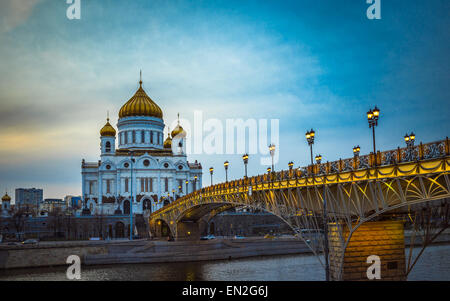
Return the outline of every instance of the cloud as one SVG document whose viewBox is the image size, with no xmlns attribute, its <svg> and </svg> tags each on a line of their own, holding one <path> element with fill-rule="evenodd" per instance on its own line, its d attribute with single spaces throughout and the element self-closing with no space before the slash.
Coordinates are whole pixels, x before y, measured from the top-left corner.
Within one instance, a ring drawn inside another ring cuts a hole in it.
<svg viewBox="0 0 450 301">
<path fill-rule="evenodd" d="M 423 40 L 423 45 L 434 45 L 437 50 L 430 55 L 425 51 L 419 56 L 408 40 L 401 49 L 384 34 L 393 26 L 355 21 L 360 19 L 343 19 L 331 5 L 318 5 L 320 9 L 299 4 L 288 11 L 279 3 L 245 8 L 227 0 L 221 3 L 149 1 L 84 1 L 83 16 L 79 22 L 68 21 L 61 9 L 65 7 L 64 0 L 56 5 L 48 1 L 39 8 L 39 18 L 29 19 L 38 1 L 0 1 L 0 179 L 9 185 L 38 182 L 56 183 L 62 179 L 74 184 L 80 176 L 79 161 L 84 158 L 89 161 L 99 160 L 99 130 L 104 125 L 107 109 L 115 126 L 119 109 L 133 94 L 138 86 L 139 69 L 143 70 L 144 89 L 163 110 L 165 123 L 169 125 L 180 111 L 182 118 L 191 119 L 195 110 L 204 110 L 204 118 L 269 118 L 280 118 L 280 146 L 282 165 L 288 160 L 308 164 L 309 156 L 303 133 L 313 126 L 318 134 L 314 150 L 331 160 L 347 154 L 356 143 L 369 152 L 371 141 L 364 112 L 375 103 L 382 108 L 383 117 L 377 130 L 377 142 L 381 146 L 394 147 L 404 134 L 406 118 L 417 119 L 418 109 L 404 115 L 404 108 L 422 98 L 433 104 L 438 103 L 433 93 L 449 95 L 444 84 L 449 72 L 441 72 L 436 82 L 431 75 L 442 69 L 448 44 Z M 435 111 L 449 112 L 449 105 L 435 105 L 434 112 L 422 105 L 424 118 L 442 119 L 440 126 L 424 121 L 420 129 L 411 129 L 419 136 L 438 139 L 450 126 Z M 225 156 L 190 156 L 189 160 L 198 159 L 205 166 L 222 166 Z M 396 39 L 401 41 L 411 22 L 405 21 L 397 28 Z M 265 172 L 255 156 L 248 173 Z M 242 170 L 240 154 L 231 158 L 238 177 Z M 425 99 L 415 87 L 421 81 L 431 91 Z M 387 52 L 398 54 L 385 62 L 390 68 L 382 69 L 384 60 L 377 59 Z M 430 67 L 425 73 L 422 63 L 426 57 Z M 12 34 L 4 34 L 23 24 L 22 29 Z M 325 8 L 335 15 L 329 21 Z M 439 36 L 448 40 L 448 29 Z M 210 183 L 206 172 L 205 184 Z M 433 23 L 429 17 L 424 22 Z M 370 38 L 377 33 L 377 39 Z"/>
<path fill-rule="evenodd" d="M 8 32 L 24 23 L 30 16 L 32 12 L 34 7 L 38 4 L 44 0 L 23 0 L 19 1 L 15 0 L 2 0 L 0 3 L 0 34 Z"/>
</svg>

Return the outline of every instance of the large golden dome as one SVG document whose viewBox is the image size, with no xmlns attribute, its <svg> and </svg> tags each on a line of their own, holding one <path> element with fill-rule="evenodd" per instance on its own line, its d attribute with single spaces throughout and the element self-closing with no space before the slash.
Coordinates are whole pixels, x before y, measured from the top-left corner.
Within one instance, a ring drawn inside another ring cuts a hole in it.
<svg viewBox="0 0 450 301">
<path fill-rule="evenodd" d="M 107 118 L 107 122 L 104 126 L 100 131 L 100 134 L 102 137 L 107 136 L 115 137 L 116 135 L 116 131 L 109 122 L 109 118 Z"/>
<path fill-rule="evenodd" d="M 142 81 L 141 79 L 139 88 L 136 92 L 133 97 L 130 98 L 122 107 L 119 112 L 119 118 L 131 116 L 145 116 L 161 118 L 162 120 L 163 114 L 161 109 L 146 93 L 142 87 Z"/>
</svg>

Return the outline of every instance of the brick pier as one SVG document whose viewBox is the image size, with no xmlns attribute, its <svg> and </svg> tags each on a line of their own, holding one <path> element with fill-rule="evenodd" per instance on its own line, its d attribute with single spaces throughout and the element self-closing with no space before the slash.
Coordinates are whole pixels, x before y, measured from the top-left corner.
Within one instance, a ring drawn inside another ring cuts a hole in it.
<svg viewBox="0 0 450 301">
<path fill-rule="evenodd" d="M 406 280 L 405 271 L 405 245 L 403 221 L 376 221 L 363 223 L 352 235 L 344 256 L 344 267 L 342 273 L 342 280 L 368 280 L 367 275 L 367 270 L 371 263 L 367 263 L 368 256 L 373 255 L 379 256 L 381 260 L 381 280 Z M 337 230 L 337 224 L 331 224 L 329 227 L 330 265 L 330 276 L 332 280 L 339 280 L 339 261 L 342 254 L 342 249 Z M 346 240 L 349 234 L 348 228 L 344 226 L 343 230 L 344 237 Z"/>
</svg>

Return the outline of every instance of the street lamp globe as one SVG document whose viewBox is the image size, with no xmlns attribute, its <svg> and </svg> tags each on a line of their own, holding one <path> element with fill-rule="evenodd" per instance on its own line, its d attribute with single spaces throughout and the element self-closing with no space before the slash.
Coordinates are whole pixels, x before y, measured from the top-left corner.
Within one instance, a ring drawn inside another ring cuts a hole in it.
<svg viewBox="0 0 450 301">
<path fill-rule="evenodd" d="M 372 120 L 374 115 L 372 110 L 369 110 L 367 113 L 367 117 L 370 123 Z"/>
<path fill-rule="evenodd" d="M 318 165 L 319 163 L 320 165 L 322 158 L 322 157 L 320 154 L 316 156 L 315 159 Z"/>
<path fill-rule="evenodd" d="M 288 164 L 289 170 L 292 170 L 294 164 L 291 160 Z"/>
<path fill-rule="evenodd" d="M 373 115 L 376 120 L 378 120 L 380 113 L 380 111 L 377 107 L 376 105 L 373 111 Z"/>
</svg>

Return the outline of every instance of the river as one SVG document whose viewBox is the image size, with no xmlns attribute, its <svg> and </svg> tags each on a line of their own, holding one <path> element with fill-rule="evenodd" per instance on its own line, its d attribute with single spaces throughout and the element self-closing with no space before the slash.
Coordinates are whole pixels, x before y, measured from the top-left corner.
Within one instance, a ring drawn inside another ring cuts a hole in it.
<svg viewBox="0 0 450 301">
<path fill-rule="evenodd" d="M 324 272 L 319 262 L 314 256 L 307 254 L 288 255 L 229 260 L 177 263 L 131 264 L 91 266 L 83 266 L 81 273 L 82 280 L 117 280 L 178 281 L 203 280 L 244 281 L 248 280 L 263 281 L 301 281 L 324 280 Z M 436 245 L 428 247 L 410 274 L 407 280 L 450 280 L 450 244 L 445 245 Z M 0 280 L 66 280 L 66 266 L 57 267 L 22 269 L 0 270 Z M 417 254 L 420 248 L 415 248 L 413 254 Z M 409 248 L 406 252 L 408 255 Z"/>
</svg>

